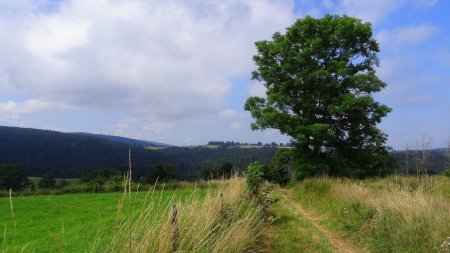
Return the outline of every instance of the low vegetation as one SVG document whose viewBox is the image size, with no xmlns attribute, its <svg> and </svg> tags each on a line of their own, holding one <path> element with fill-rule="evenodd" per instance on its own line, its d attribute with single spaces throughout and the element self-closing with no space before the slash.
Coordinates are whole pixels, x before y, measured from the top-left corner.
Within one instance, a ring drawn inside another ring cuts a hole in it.
<svg viewBox="0 0 450 253">
<path fill-rule="evenodd" d="M 263 224 L 263 214 L 248 192 L 243 178 L 233 177 L 228 180 L 208 182 L 208 189 L 199 188 L 192 184 L 190 188 L 179 190 L 154 190 L 143 192 L 134 192 L 127 184 L 125 193 L 87 194 L 76 194 L 60 196 L 44 196 L 5 198 L 0 198 L 0 226 L 4 229 L 0 241 L 0 252 L 171 252 L 175 251 L 186 252 L 240 252 L 258 250 L 258 242 Z"/>
<path fill-rule="evenodd" d="M 235 177 L 225 181 L 219 182 L 217 190 L 205 192 L 204 197 L 194 191 L 186 200 L 184 204 L 169 200 L 166 205 L 156 205 L 152 202 L 145 205 L 132 215 L 118 216 L 119 222 L 116 223 L 111 241 L 106 248 L 108 252 L 172 252 L 176 251 L 183 252 L 243 252 L 251 250 L 257 250 L 257 244 L 262 224 L 262 214 L 247 195 L 242 178 Z M 119 213 L 126 210 L 126 199 L 119 208 Z"/>
<path fill-rule="evenodd" d="M 293 187 L 296 199 L 309 210 L 323 217 L 323 223 L 329 228 L 337 232 L 361 248 L 365 248 L 373 252 L 450 252 L 450 246 L 450 178 L 441 176 L 409 177 L 396 177 L 392 176 L 384 179 L 377 179 L 357 180 L 324 178 L 320 179 L 308 179 L 298 184 Z"/>
</svg>

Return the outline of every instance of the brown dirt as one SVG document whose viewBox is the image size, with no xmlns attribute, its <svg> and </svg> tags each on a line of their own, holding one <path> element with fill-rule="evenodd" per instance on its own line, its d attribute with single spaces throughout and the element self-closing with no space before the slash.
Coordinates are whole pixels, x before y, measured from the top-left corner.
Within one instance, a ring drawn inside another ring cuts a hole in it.
<svg viewBox="0 0 450 253">
<path fill-rule="evenodd" d="M 337 234 L 319 223 L 319 219 L 311 213 L 307 211 L 298 203 L 294 200 L 290 191 L 282 189 L 284 190 L 280 190 L 284 197 L 289 200 L 290 204 L 298 211 L 301 216 L 309 221 L 315 229 L 319 231 L 327 238 L 331 245 L 337 249 L 341 252 L 346 253 L 350 253 L 367 252 L 369 251 L 359 249 L 352 244 L 341 237 Z"/>
</svg>

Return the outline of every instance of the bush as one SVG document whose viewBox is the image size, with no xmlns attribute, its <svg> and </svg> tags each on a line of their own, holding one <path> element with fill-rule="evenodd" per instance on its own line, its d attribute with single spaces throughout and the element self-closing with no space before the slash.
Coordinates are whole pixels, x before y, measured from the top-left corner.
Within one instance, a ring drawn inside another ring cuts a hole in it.
<svg viewBox="0 0 450 253">
<path fill-rule="evenodd" d="M 443 172 L 443 176 L 444 174 L 445 176 L 450 177 L 450 168 L 448 168 Z"/>
<path fill-rule="evenodd" d="M 295 158 L 294 157 L 293 150 L 284 148 L 282 149 L 278 149 L 276 153 L 272 159 L 267 167 L 264 176 L 268 181 L 277 183 L 281 185 L 286 185 L 290 181 L 291 181 L 295 171 L 298 166 Z"/>
<path fill-rule="evenodd" d="M 97 177 L 102 177 L 106 180 L 117 178 L 122 178 L 122 173 L 120 170 L 113 168 L 99 168 L 101 169 L 96 169 L 94 170 L 81 175 L 80 181 L 81 183 L 85 183 L 96 180 Z"/>
<path fill-rule="evenodd" d="M 56 181 L 55 176 L 51 173 L 45 173 L 42 177 L 39 182 L 39 188 L 42 188 L 51 189 L 56 187 Z"/>
<path fill-rule="evenodd" d="M 248 165 L 246 172 L 246 182 L 249 189 L 251 193 L 256 194 L 259 192 L 260 185 L 261 185 L 264 180 L 264 175 L 263 170 L 264 172 L 264 166 L 260 163 L 256 161 Z"/>
</svg>

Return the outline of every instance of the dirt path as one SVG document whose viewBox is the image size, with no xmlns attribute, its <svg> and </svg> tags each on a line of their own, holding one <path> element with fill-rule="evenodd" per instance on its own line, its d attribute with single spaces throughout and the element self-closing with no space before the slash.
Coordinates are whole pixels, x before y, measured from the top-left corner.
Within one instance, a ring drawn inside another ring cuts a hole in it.
<svg viewBox="0 0 450 253">
<path fill-rule="evenodd" d="M 279 190 L 287 200 L 288 199 L 290 204 L 298 211 L 301 216 L 309 221 L 315 229 L 319 231 L 327 238 L 331 245 L 337 249 L 341 252 L 346 253 L 369 252 L 364 250 L 358 249 L 353 245 L 338 235 L 334 232 L 325 227 L 318 222 L 318 218 L 313 215 L 305 210 L 301 205 L 294 200 L 290 191 L 283 189 Z"/>
</svg>

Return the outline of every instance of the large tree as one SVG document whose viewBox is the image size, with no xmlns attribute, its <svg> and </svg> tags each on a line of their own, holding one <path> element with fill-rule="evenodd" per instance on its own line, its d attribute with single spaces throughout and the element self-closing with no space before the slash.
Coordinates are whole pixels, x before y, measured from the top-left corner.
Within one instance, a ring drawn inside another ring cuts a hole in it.
<svg viewBox="0 0 450 253">
<path fill-rule="evenodd" d="M 385 144 L 387 136 L 378 129 L 377 125 L 392 109 L 375 101 L 372 94 L 384 88 L 387 85 L 376 76 L 375 68 L 380 63 L 377 54 L 379 47 L 372 35 L 371 25 L 351 17 L 327 15 L 319 19 L 308 17 L 299 20 L 286 30 L 285 34 L 275 33 L 270 41 L 256 41 L 257 53 L 253 58 L 257 68 L 252 74 L 252 78 L 262 82 L 266 88 L 266 98 L 258 97 L 251 97 L 246 101 L 245 110 L 249 111 L 255 120 L 251 126 L 254 130 L 259 129 L 274 128 L 291 137 L 296 146 L 304 170 L 311 174 L 321 170 L 333 175 L 356 176 L 376 175 L 386 173 L 390 159 Z"/>
</svg>

